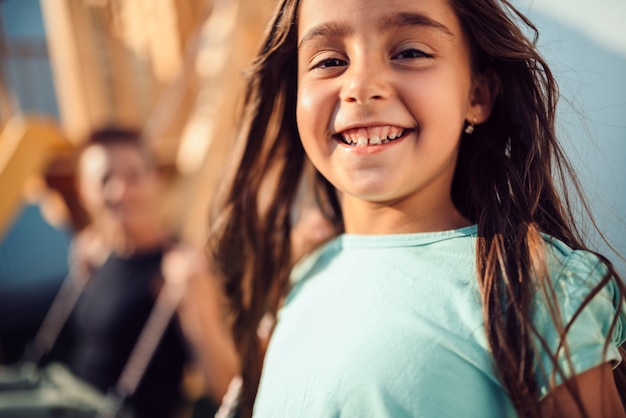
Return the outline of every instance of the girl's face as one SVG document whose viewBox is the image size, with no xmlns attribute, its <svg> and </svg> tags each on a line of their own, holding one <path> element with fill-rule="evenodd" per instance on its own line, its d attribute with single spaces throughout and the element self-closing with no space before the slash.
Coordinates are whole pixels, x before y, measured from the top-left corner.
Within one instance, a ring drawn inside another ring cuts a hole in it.
<svg viewBox="0 0 626 418">
<path fill-rule="evenodd" d="M 466 223 L 452 204 L 450 190 L 464 120 L 482 122 L 489 116 L 490 98 L 483 83 L 472 80 L 469 47 L 454 11 L 447 0 L 303 0 L 299 11 L 298 30 L 298 66 L 297 123 L 303 146 L 314 165 L 340 192 L 346 231 L 356 233 L 414 232 L 459 227 Z"/>
</svg>

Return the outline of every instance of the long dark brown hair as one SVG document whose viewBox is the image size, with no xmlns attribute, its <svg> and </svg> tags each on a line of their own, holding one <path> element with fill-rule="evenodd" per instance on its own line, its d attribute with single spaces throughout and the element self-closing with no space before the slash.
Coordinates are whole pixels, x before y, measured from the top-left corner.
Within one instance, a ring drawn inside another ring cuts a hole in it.
<svg viewBox="0 0 626 418">
<path fill-rule="evenodd" d="M 486 333 L 493 355 L 495 370 L 521 417 L 539 416 L 539 390 L 536 384 L 536 351 L 536 333 L 530 318 L 531 299 L 537 290 L 542 288 L 551 309 L 556 307 L 556 299 L 547 274 L 542 233 L 551 235 L 574 249 L 586 249 L 578 230 L 567 190 L 572 190 L 582 199 L 578 182 L 558 143 L 555 133 L 555 113 L 558 96 L 557 85 L 547 65 L 535 48 L 537 30 L 530 21 L 505 0 L 450 0 L 469 41 L 473 75 L 487 75 L 497 96 L 490 119 L 476 128 L 471 137 L 463 134 L 452 191 L 453 201 L 465 217 L 478 225 L 477 254 L 477 276 L 480 284 Z M 275 313 L 287 287 L 292 261 L 290 249 L 291 212 L 307 161 L 297 130 L 295 112 L 297 80 L 297 14 L 300 0 L 281 0 L 261 49 L 250 70 L 244 104 L 242 126 L 226 186 L 212 211 L 209 247 L 224 278 L 233 313 L 233 331 L 242 360 L 244 387 L 242 403 L 250 414 L 259 380 L 263 355 L 256 332 L 260 320 L 266 312 Z M 335 189 L 318 174 L 314 186 L 323 211 L 338 233 L 342 232 L 343 224 Z M 592 291 L 583 306 L 610 281 L 616 279 L 622 301 L 625 288 L 607 259 L 600 257 L 608 272 Z M 521 28 L 522 24 L 535 33 L 535 39 L 528 39 Z M 562 324 L 557 330 L 566 332 L 570 324 Z M 572 396 L 580 403 L 580 397 L 571 386 Z M 561 373 L 554 355 L 553 360 L 557 373 Z"/>
</svg>

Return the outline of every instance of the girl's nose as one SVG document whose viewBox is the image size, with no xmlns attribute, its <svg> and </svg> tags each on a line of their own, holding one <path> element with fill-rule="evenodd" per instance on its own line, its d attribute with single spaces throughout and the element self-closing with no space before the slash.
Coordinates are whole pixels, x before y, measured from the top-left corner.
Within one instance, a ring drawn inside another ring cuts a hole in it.
<svg viewBox="0 0 626 418">
<path fill-rule="evenodd" d="M 341 94 L 341 100 L 347 102 L 364 104 L 371 101 L 383 100 L 389 97 L 391 93 L 391 86 L 388 80 L 387 67 L 381 59 L 363 57 L 351 60 L 344 75 L 345 79 Z"/>
</svg>

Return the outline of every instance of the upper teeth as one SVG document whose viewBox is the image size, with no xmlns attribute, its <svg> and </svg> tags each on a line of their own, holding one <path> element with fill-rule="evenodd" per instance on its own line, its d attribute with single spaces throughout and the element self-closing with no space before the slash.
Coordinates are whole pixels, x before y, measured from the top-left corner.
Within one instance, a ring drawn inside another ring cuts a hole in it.
<svg viewBox="0 0 626 418">
<path fill-rule="evenodd" d="M 403 128 L 392 126 L 377 126 L 377 127 L 350 129 L 341 133 L 341 136 L 344 142 L 349 145 L 361 146 L 385 144 L 402 136 L 404 132 Z"/>
</svg>

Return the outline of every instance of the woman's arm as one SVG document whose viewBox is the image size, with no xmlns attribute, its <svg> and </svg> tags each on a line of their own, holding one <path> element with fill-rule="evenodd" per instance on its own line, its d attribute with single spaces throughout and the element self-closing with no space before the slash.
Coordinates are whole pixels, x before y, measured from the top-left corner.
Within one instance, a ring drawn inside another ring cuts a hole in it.
<svg viewBox="0 0 626 418">
<path fill-rule="evenodd" d="M 163 273 L 169 285 L 178 286 L 183 286 L 183 296 L 178 309 L 179 317 L 185 336 L 191 345 L 203 371 L 207 394 L 217 402 L 221 401 L 233 377 L 239 373 L 239 362 L 234 343 L 227 323 L 225 319 L 225 301 L 219 283 L 210 273 L 210 269 L 203 254 L 199 251 L 190 247 L 180 246 L 172 249 L 166 254 L 163 263 Z"/>
</svg>

